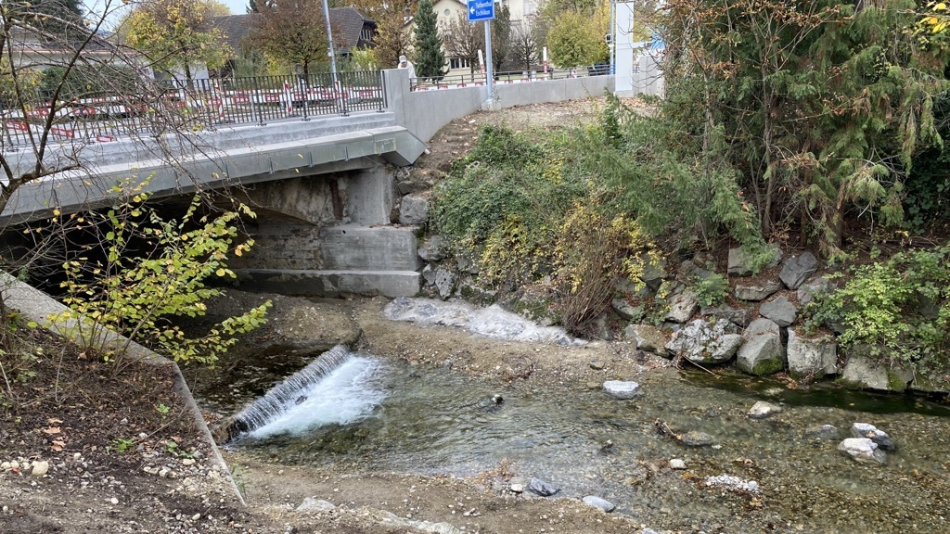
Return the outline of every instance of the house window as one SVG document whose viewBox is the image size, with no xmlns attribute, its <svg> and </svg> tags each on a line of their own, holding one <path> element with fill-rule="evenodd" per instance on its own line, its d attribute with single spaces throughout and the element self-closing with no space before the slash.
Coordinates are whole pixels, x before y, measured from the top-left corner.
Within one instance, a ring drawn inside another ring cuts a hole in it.
<svg viewBox="0 0 950 534">
<path fill-rule="evenodd" d="M 450 68 L 453 69 L 465 68 L 469 68 L 470 64 L 469 59 L 455 58 L 451 58 L 450 61 Z"/>
</svg>

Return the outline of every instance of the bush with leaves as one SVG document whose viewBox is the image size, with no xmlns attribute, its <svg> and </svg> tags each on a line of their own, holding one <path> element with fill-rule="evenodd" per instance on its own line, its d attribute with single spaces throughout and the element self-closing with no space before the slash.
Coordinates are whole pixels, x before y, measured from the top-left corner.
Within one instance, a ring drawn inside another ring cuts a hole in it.
<svg viewBox="0 0 950 534">
<path fill-rule="evenodd" d="M 62 265 L 67 278 L 62 284 L 68 311 L 49 317 L 54 325 L 73 321 L 73 336 L 81 346 L 93 349 L 103 346 L 110 329 L 178 361 L 211 364 L 244 334 L 263 324 L 270 301 L 239 316 L 228 318 L 200 337 L 190 337 L 169 320 L 173 317 L 198 317 L 206 313 L 204 301 L 219 294 L 219 290 L 205 286 L 206 281 L 218 278 L 232 278 L 236 275 L 227 267 L 228 254 L 241 255 L 249 250 L 254 241 L 238 242 L 237 212 L 231 211 L 211 216 L 199 216 L 200 200 L 197 196 L 181 220 L 164 220 L 151 208 L 144 205 L 148 195 L 134 192 L 107 211 L 61 217 L 70 228 L 99 234 L 99 244 L 86 246 L 84 254 L 70 259 Z M 121 361 L 128 344 L 112 346 L 101 355 L 108 360 Z M 244 215 L 254 216 L 245 205 L 238 208 Z"/>
<path fill-rule="evenodd" d="M 658 253 L 646 234 L 635 221 L 621 214 L 611 215 L 603 211 L 601 202 L 596 198 L 590 198 L 583 202 L 576 202 L 559 228 L 554 253 L 556 265 L 556 284 L 560 293 L 560 305 L 563 324 L 568 331 L 575 334 L 589 334 L 587 327 L 590 320 L 597 318 L 609 308 L 617 284 L 622 280 L 628 280 L 636 286 L 642 285 L 640 278 L 647 264 L 658 259 Z"/>
<path fill-rule="evenodd" d="M 550 269 L 550 259 L 556 230 L 575 200 L 586 196 L 590 185 L 584 178 L 564 173 L 567 138 L 550 138 L 548 144 L 533 143 L 509 130 L 486 127 L 481 132 L 475 148 L 468 156 L 455 163 L 450 178 L 438 186 L 431 211 L 434 230 L 446 237 L 455 250 L 472 252 L 480 259 L 481 277 L 489 283 L 506 285 L 530 282 L 538 275 Z"/>
<path fill-rule="evenodd" d="M 840 323 L 845 331 L 837 338 L 844 348 L 864 346 L 872 357 L 886 365 L 908 366 L 916 372 L 928 375 L 937 371 L 946 372 L 950 367 L 950 278 L 950 245 L 931 250 L 900 252 L 886 260 L 853 268 L 851 277 L 845 285 L 831 294 L 818 297 L 807 309 L 810 315 L 808 324 L 812 329 L 829 322 Z"/>
</svg>

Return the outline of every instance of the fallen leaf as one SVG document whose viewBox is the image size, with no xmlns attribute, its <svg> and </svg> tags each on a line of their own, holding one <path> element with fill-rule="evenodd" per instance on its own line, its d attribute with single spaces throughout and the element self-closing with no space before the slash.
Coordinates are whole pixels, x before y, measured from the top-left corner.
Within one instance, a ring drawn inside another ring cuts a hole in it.
<svg viewBox="0 0 950 534">
<path fill-rule="evenodd" d="M 48 418 L 48 422 L 50 425 L 57 424 L 65 422 L 64 421 L 57 418 Z"/>
<path fill-rule="evenodd" d="M 41 430 L 43 431 L 42 432 L 49 434 L 57 434 L 61 432 L 61 431 L 60 427 L 50 427 L 46 429 Z"/>
</svg>

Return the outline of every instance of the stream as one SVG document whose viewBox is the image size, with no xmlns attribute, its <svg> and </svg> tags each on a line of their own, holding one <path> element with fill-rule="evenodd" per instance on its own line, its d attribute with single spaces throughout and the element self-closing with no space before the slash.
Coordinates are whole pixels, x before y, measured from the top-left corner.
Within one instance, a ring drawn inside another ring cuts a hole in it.
<svg viewBox="0 0 950 534">
<path fill-rule="evenodd" d="M 950 408 L 920 398 L 849 391 L 824 383 L 807 390 L 791 389 L 780 382 L 724 372 L 717 377 L 697 371 L 646 370 L 637 377 L 645 396 L 617 401 L 591 385 L 575 383 L 550 384 L 527 381 L 516 387 L 459 373 L 445 367 L 424 367 L 371 354 L 351 354 L 343 363 L 307 389 L 276 418 L 227 445 L 247 455 L 290 465 L 310 465 L 353 472 L 391 472 L 409 474 L 471 476 L 501 468 L 527 480 L 534 476 L 560 488 L 559 497 L 599 496 L 617 505 L 616 512 L 637 518 L 656 528 L 703 529 L 713 532 L 950 532 Z M 837 451 L 838 442 L 850 436 L 852 423 L 869 423 L 888 433 L 898 444 L 885 466 L 860 464 Z M 254 394 L 238 394 L 232 385 L 208 390 L 198 402 L 228 414 L 238 411 L 246 398 L 260 395 L 260 383 L 252 387 Z M 711 443 L 691 448 L 656 430 L 658 423 L 678 434 L 693 431 L 708 434 Z M 722 474 L 757 483 L 757 493 L 706 484 L 706 479 Z M 784 411 L 765 420 L 752 420 L 746 412 L 759 399 L 782 406 Z M 813 432 L 822 425 L 835 425 L 841 437 L 826 440 Z M 683 459 L 686 470 L 670 470 L 668 460 Z M 286 372 L 288 363 L 272 356 L 268 361 Z M 432 328 L 422 335 L 439 335 Z"/>
</svg>

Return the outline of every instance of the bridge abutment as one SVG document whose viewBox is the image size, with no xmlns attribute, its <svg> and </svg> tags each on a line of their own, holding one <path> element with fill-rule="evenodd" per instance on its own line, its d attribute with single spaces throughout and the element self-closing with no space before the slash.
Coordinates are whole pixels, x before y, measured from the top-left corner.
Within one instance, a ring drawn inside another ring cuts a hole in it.
<svg viewBox="0 0 950 534">
<path fill-rule="evenodd" d="M 293 178 L 276 182 L 258 184 L 244 193 L 245 199 L 257 212 L 258 217 L 246 223 L 246 231 L 256 242 L 251 254 L 233 259 L 232 264 L 242 281 L 269 291 L 331 297 L 343 294 L 382 295 L 391 297 L 415 295 L 419 291 L 421 262 L 416 249 L 416 227 L 388 227 L 397 196 L 392 170 L 383 165 L 351 172 Z"/>
</svg>

